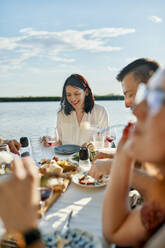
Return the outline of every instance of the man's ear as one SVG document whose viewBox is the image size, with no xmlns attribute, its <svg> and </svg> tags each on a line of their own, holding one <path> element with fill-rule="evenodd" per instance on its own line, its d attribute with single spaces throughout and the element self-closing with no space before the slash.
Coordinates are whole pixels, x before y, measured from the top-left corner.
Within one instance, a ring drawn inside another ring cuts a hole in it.
<svg viewBox="0 0 165 248">
<path fill-rule="evenodd" d="M 85 90 L 85 94 L 87 97 L 89 93 L 89 89 L 87 87 Z"/>
<path fill-rule="evenodd" d="M 153 72 L 155 71 L 151 70 L 149 72 L 150 77 L 155 73 Z"/>
</svg>

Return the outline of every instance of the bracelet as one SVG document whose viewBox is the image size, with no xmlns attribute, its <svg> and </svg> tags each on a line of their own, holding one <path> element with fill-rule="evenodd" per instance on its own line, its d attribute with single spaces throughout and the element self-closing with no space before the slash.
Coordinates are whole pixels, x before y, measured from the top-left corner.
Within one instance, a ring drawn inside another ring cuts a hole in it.
<svg viewBox="0 0 165 248">
<path fill-rule="evenodd" d="M 39 230 L 40 229 L 35 228 L 33 229 L 31 229 L 23 233 L 22 233 L 18 231 L 12 231 L 8 233 L 5 234 L 3 238 L 4 242 L 6 239 L 7 241 L 14 240 L 18 248 L 26 248 L 34 243 L 39 240 L 40 240 L 41 236 L 41 234 Z"/>
</svg>

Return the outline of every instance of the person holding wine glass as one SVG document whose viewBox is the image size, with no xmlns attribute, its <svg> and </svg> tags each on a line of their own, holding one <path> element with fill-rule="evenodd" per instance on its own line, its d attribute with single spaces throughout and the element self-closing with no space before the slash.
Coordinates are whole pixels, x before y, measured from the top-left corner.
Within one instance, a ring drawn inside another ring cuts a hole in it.
<svg viewBox="0 0 165 248">
<path fill-rule="evenodd" d="M 109 126 L 109 121 L 107 112 L 104 107 L 99 105 L 95 103 L 93 94 L 91 89 L 86 79 L 82 76 L 78 74 L 73 74 L 67 78 L 64 84 L 63 88 L 61 101 L 60 105 L 61 105 L 60 109 L 57 115 L 57 127 L 58 141 L 56 145 L 62 144 L 63 145 L 67 144 L 71 144 L 83 146 L 92 140 L 94 131 L 88 130 L 82 128 L 82 123 L 87 122 L 92 126 L 99 128 L 105 128 Z M 46 138 L 43 143 L 47 143 Z"/>
<path fill-rule="evenodd" d="M 73 74 L 67 78 L 64 84 L 61 102 L 61 108 L 57 116 L 57 129 L 59 137 L 61 144 L 74 144 L 82 146 L 84 144 L 92 140 L 93 132 L 89 130 L 85 130 L 81 128 L 81 123 L 85 122 L 89 122 L 91 126 L 95 126 L 98 128 L 107 128 L 109 121 L 107 112 L 104 107 L 97 104 L 95 104 L 94 97 L 91 89 L 86 79 L 82 76 L 78 74 Z"/>
<path fill-rule="evenodd" d="M 152 75 L 160 68 L 160 66 L 157 61 L 154 60 L 149 58 L 140 58 L 133 61 L 127 65 L 123 68 L 121 70 L 116 77 L 119 82 L 121 82 L 121 84 L 124 96 L 125 107 L 129 108 L 133 110 L 133 109 L 135 105 L 135 100 L 136 94 L 138 87 L 141 82 L 147 84 Z M 102 175 L 106 175 L 107 173 L 109 174 L 112 162 L 113 156 L 114 158 L 114 153 L 109 153 L 111 154 L 100 152 L 95 157 L 93 161 L 91 170 L 89 173 L 90 175 L 96 177 L 94 178 L 98 178 Z M 107 159 L 103 161 L 102 159 Z"/>
</svg>

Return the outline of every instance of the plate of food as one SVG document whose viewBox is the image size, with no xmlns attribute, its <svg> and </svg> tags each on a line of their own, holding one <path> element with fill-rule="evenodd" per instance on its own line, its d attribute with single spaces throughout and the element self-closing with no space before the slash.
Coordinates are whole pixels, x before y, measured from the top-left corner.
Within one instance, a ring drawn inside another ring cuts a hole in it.
<svg viewBox="0 0 165 248">
<path fill-rule="evenodd" d="M 81 229 L 75 228 L 71 229 L 69 229 L 65 234 L 61 234 L 61 232 L 57 230 L 54 233 L 50 234 L 43 234 L 42 237 L 43 243 L 44 243 L 46 248 L 68 248 L 73 248 L 77 247 L 82 248 L 101 248 L 102 246 L 102 244 L 99 238 L 94 235 L 93 234 Z"/>
<path fill-rule="evenodd" d="M 98 180 L 94 179 L 94 178 L 87 174 L 87 172 L 80 172 L 78 173 L 74 175 L 73 174 L 72 182 L 82 187 L 91 188 L 101 187 L 106 186 L 107 182 L 108 182 L 109 176 L 105 176 Z"/>
<path fill-rule="evenodd" d="M 55 146 L 54 149 L 55 153 L 59 154 L 68 155 L 78 152 L 79 152 L 80 148 L 80 146 L 76 145 L 69 144 L 65 145 Z"/>
</svg>

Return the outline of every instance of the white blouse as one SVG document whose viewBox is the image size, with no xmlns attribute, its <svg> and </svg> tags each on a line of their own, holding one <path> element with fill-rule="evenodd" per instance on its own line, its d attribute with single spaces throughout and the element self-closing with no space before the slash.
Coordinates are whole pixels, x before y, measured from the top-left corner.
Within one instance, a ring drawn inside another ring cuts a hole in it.
<svg viewBox="0 0 165 248">
<path fill-rule="evenodd" d="M 79 126 L 79 124 L 77 120 L 76 112 L 72 111 L 70 115 L 65 115 L 63 110 L 57 113 L 57 130 L 59 138 L 63 145 L 68 144 L 82 145 L 87 142 L 92 141 L 93 137 L 93 131 L 80 128 L 81 122 Z M 95 104 L 91 112 L 87 113 L 84 113 L 83 117 L 81 121 L 82 122 L 86 122 L 84 121 L 90 122 L 91 126 L 94 126 L 100 128 L 104 128 L 108 126 L 109 125 L 109 121 L 108 114 L 105 108 L 104 107 L 97 104 Z"/>
</svg>

